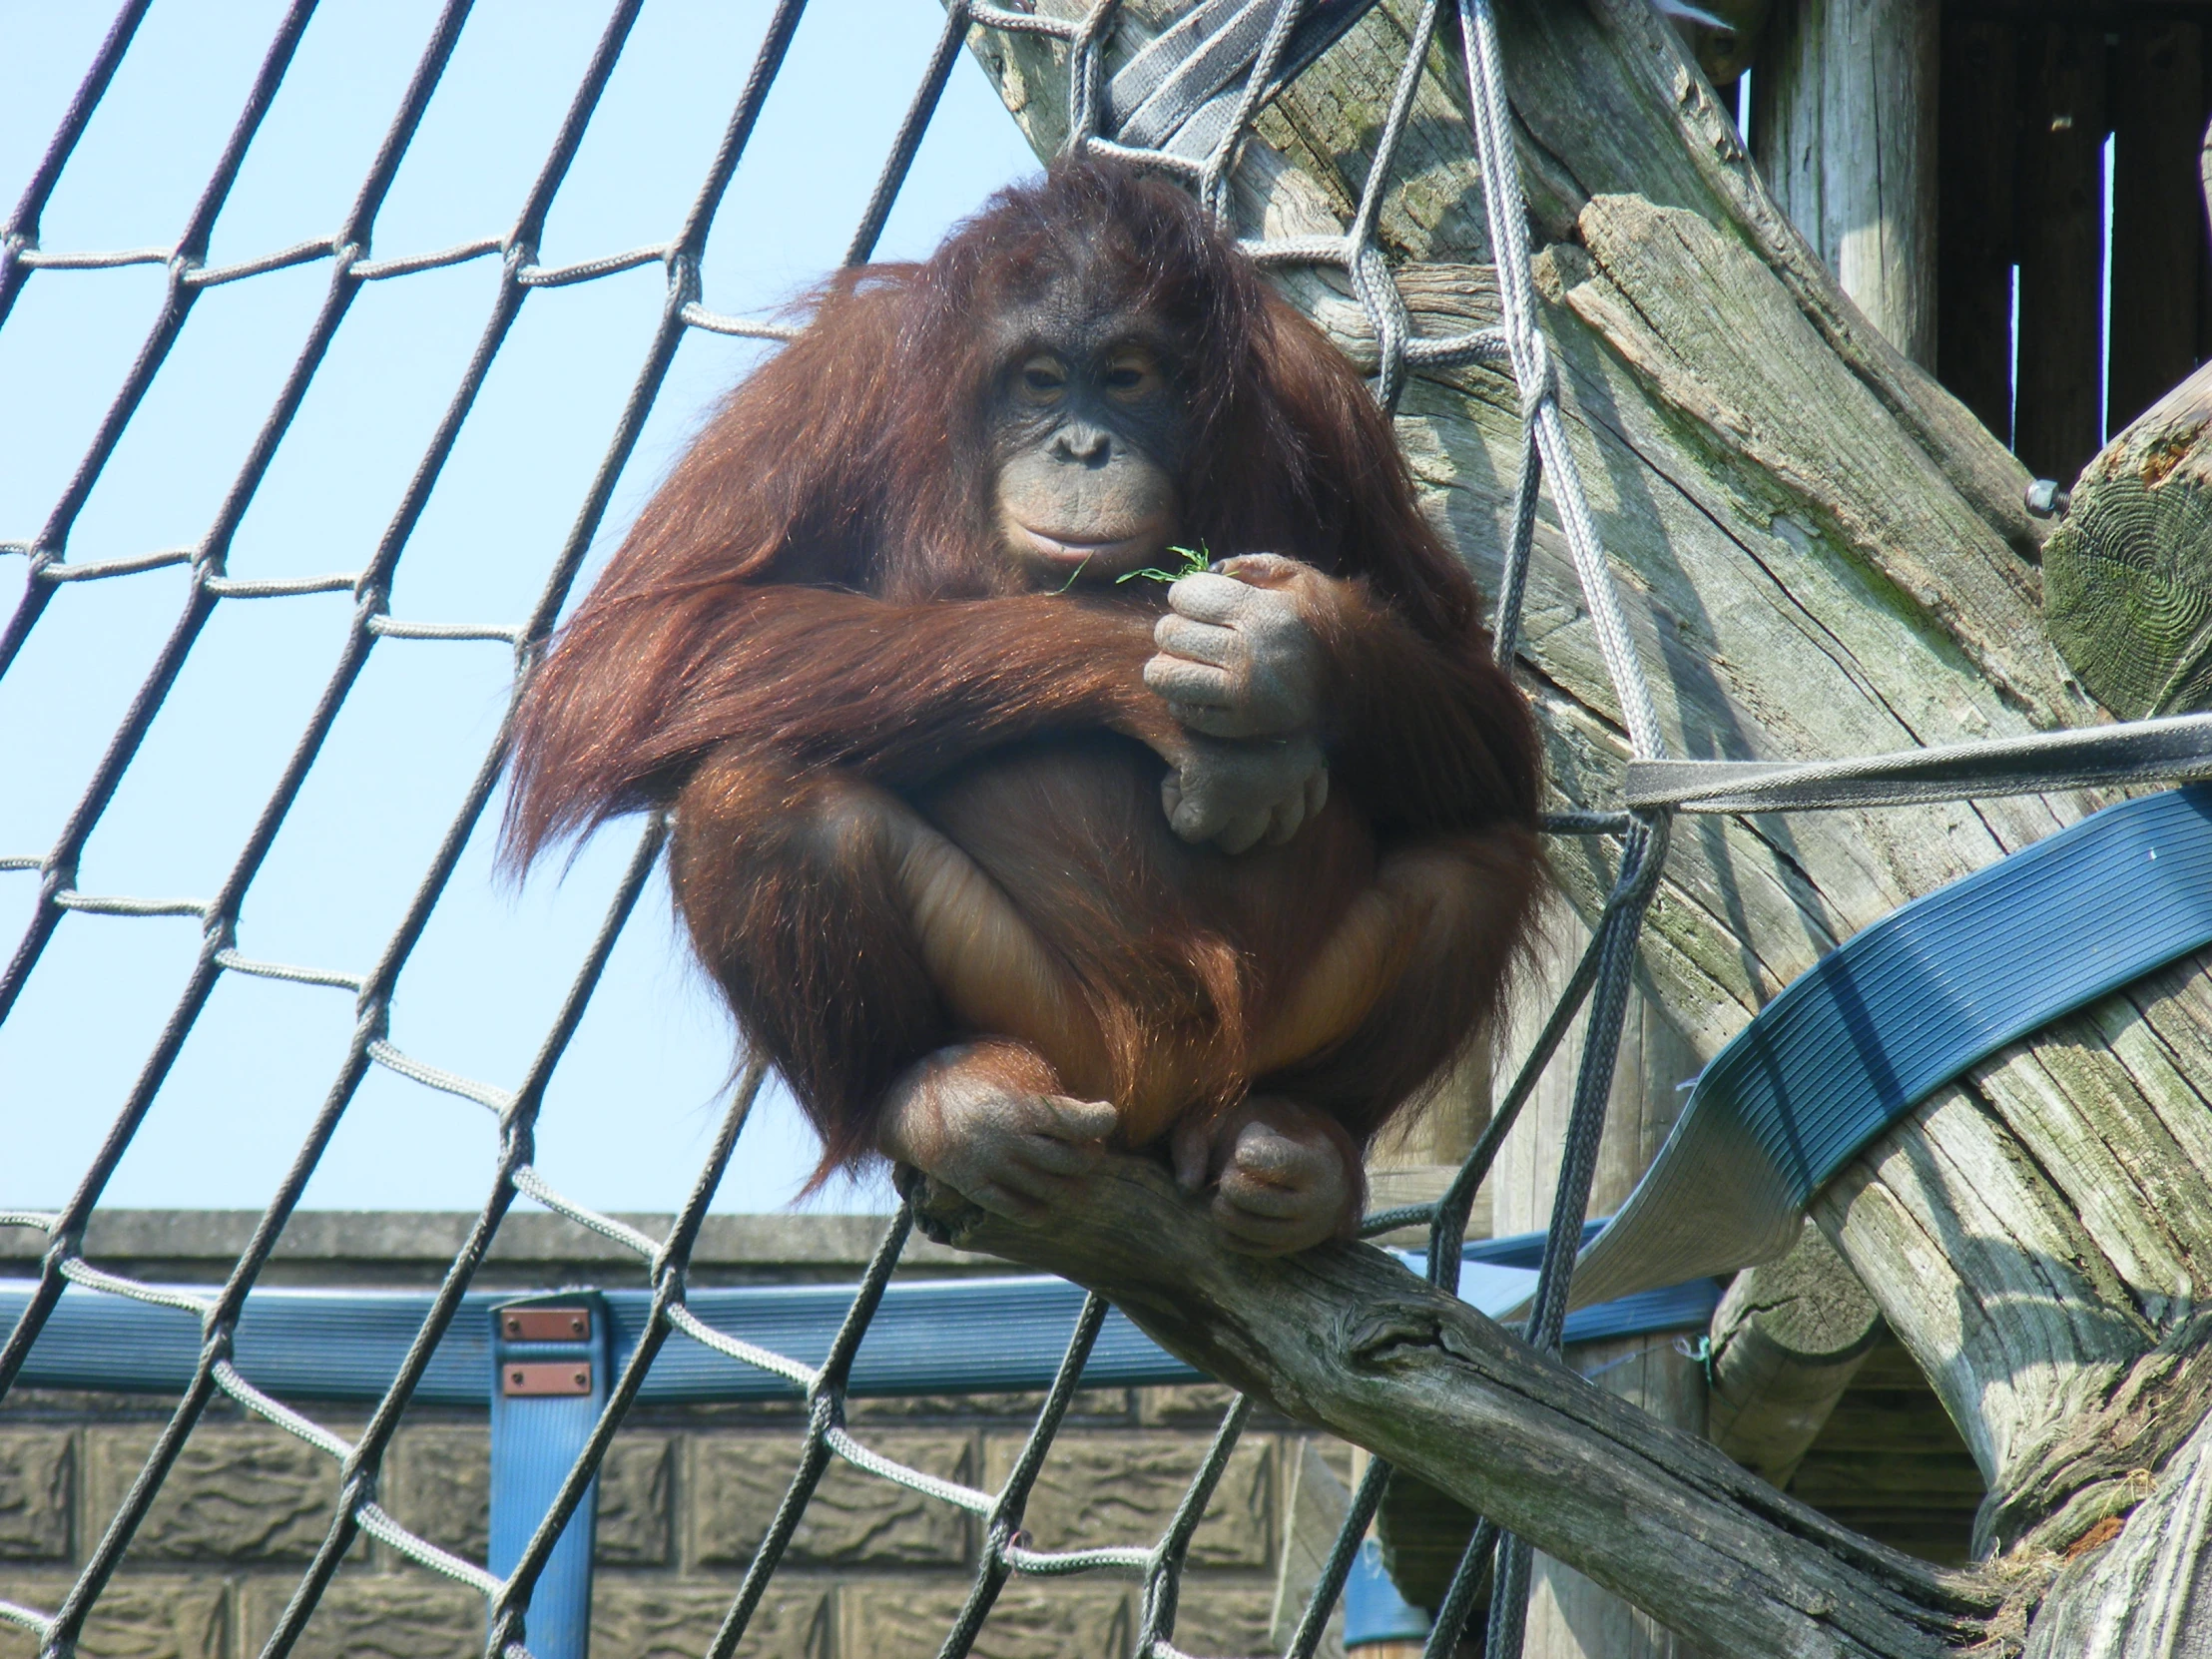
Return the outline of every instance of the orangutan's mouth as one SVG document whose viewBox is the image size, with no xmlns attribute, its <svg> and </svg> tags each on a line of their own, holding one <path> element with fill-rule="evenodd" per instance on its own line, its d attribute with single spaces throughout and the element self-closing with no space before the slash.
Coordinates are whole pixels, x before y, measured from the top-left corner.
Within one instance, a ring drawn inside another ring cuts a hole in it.
<svg viewBox="0 0 2212 1659">
<path fill-rule="evenodd" d="M 1099 573 L 1116 574 L 1141 565 L 1158 555 L 1173 527 L 1160 517 L 1147 518 L 1119 534 L 1100 535 L 1095 533 L 1041 530 L 1008 515 L 1007 526 L 1016 536 L 1021 551 L 1044 563 L 1063 568 L 1091 567 Z"/>
</svg>

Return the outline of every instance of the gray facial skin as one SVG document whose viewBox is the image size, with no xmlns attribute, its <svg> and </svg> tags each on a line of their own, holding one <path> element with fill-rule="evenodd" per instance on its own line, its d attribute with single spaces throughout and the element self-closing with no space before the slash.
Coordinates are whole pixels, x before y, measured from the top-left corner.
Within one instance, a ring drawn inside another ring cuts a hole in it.
<svg viewBox="0 0 2212 1659">
<path fill-rule="evenodd" d="M 1006 338 L 990 427 L 996 466 L 994 505 L 1002 547 L 1042 591 L 1102 585 L 1163 562 L 1179 532 L 1180 500 L 1170 461 L 1188 446 L 1187 420 L 1170 342 L 1141 316 L 1096 311 L 1073 287 L 1048 293 Z M 1305 611 L 1331 597 L 1326 580 L 1295 560 L 1252 554 L 1173 582 L 1144 677 L 1186 727 L 1162 785 L 1162 807 L 1176 835 L 1233 853 L 1288 841 L 1327 803 L 1328 765 L 1319 738 L 1322 651 Z"/>
<path fill-rule="evenodd" d="M 1141 329 L 1110 317 L 1093 327 L 1045 330 L 1010 355 L 993 424 L 998 467 L 994 502 L 1003 546 L 1043 586 L 1106 581 L 1159 562 L 1177 532 L 1179 505 L 1175 479 L 1164 458 L 1177 452 L 1184 425 L 1164 348 Z"/>
</svg>

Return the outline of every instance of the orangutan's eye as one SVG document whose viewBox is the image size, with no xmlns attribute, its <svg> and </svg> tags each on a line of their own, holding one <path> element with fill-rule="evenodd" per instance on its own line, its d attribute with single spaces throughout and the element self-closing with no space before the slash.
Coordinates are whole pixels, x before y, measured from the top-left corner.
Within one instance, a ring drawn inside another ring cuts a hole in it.
<svg viewBox="0 0 2212 1659">
<path fill-rule="evenodd" d="M 1151 396 L 1160 386 L 1161 376 L 1157 361 L 1149 351 L 1134 346 L 1116 351 L 1108 362 L 1104 377 L 1104 383 L 1110 395 L 1118 401 L 1130 403 L 1141 401 Z"/>
<path fill-rule="evenodd" d="M 1025 400 L 1034 404 L 1047 405 L 1057 402 L 1064 393 L 1066 382 L 1065 370 L 1056 358 L 1041 354 L 1027 360 L 1020 369 L 1018 379 L 1019 390 Z"/>
</svg>

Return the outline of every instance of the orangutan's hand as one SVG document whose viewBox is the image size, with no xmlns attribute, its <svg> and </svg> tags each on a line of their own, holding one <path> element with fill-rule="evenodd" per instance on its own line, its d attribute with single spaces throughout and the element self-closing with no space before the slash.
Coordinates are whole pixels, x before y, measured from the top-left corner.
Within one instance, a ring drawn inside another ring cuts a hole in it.
<svg viewBox="0 0 2212 1659">
<path fill-rule="evenodd" d="M 1327 651 L 1312 621 L 1339 603 L 1339 585 L 1304 563 L 1276 555 L 1248 555 L 1178 580 L 1169 588 L 1169 610 L 1154 627 L 1155 654 L 1144 667 L 1145 682 L 1189 729 L 1220 739 L 1280 738 L 1316 732 L 1321 723 L 1329 667 Z"/>
</svg>

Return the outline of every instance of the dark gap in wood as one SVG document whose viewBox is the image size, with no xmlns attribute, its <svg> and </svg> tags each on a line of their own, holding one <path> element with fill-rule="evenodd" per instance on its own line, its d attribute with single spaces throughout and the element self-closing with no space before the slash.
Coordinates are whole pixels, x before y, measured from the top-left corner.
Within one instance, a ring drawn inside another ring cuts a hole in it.
<svg viewBox="0 0 2212 1659">
<path fill-rule="evenodd" d="M 2190 372 L 2197 360 L 2201 281 L 2207 241 L 2198 162 L 2205 97 L 2202 75 L 2203 29 L 2193 21 L 2126 24 L 2113 59 L 2111 107 L 2114 125 L 2111 305 L 2107 429 L 2116 432 Z"/>
<path fill-rule="evenodd" d="M 1980 1473 L 1954 1424 L 1908 1351 L 1893 1337 L 1886 1337 L 1869 1355 L 1789 1482 L 1790 1493 L 1856 1531 L 1934 1563 L 1963 1566 L 1970 1557 L 1974 1519 L 1985 1488 Z"/>
<path fill-rule="evenodd" d="M 1937 272 L 1937 376 L 1994 434 L 2009 441 L 2012 409 L 2011 267 L 2014 261 L 2013 198 L 2016 111 L 2015 28 L 1990 20 L 1949 22 L 1942 32 L 1940 65 Z"/>
<path fill-rule="evenodd" d="M 2196 357 L 2199 363 L 2212 358 L 2212 234 L 2199 241 L 2198 283 L 2199 300 Z M 2200 134 L 2212 127 L 2212 74 L 2203 74 L 2200 92 L 2199 122 Z M 2212 206 L 2200 196 L 2198 225 L 2203 231 L 2212 217 Z M 2212 197 L 2212 181 L 2207 181 L 2203 197 Z M 2212 172 L 2205 159 L 2200 154 L 2200 170 Z M 2212 17 L 2201 26 L 2212 33 Z"/>
<path fill-rule="evenodd" d="M 2014 26 L 2042 22 L 2057 22 L 2115 28 L 2135 22 L 2186 21 L 2212 25 L 2212 5 L 2205 0 L 1944 0 L 1943 13 L 1946 23 L 1955 18 L 1990 19 Z"/>
<path fill-rule="evenodd" d="M 1741 75 L 1713 89 L 1718 101 L 1735 123 L 1739 139 L 1748 139 L 1748 111 L 1745 106 L 1745 87 Z"/>
<path fill-rule="evenodd" d="M 2019 244 L 2019 341 L 2014 450 L 2034 474 L 2070 481 L 2101 445 L 2103 199 L 2102 143 L 2106 132 L 2106 29 L 2043 22 L 2020 31 L 2019 100 L 2021 137 L 2015 188 Z"/>
<path fill-rule="evenodd" d="M 1948 0 L 1943 9 L 1938 137 L 1937 374 L 1983 424 L 2010 443 L 2036 473 L 2067 480 L 2100 444 L 2212 355 L 2212 232 L 2203 198 L 2202 143 L 2212 112 L 2212 5 L 2200 0 L 2045 5 L 2038 0 Z M 2103 137 L 2112 135 L 2110 318 L 2103 316 Z M 2012 267 L 2019 264 L 2021 324 L 2015 364 Z"/>
</svg>

